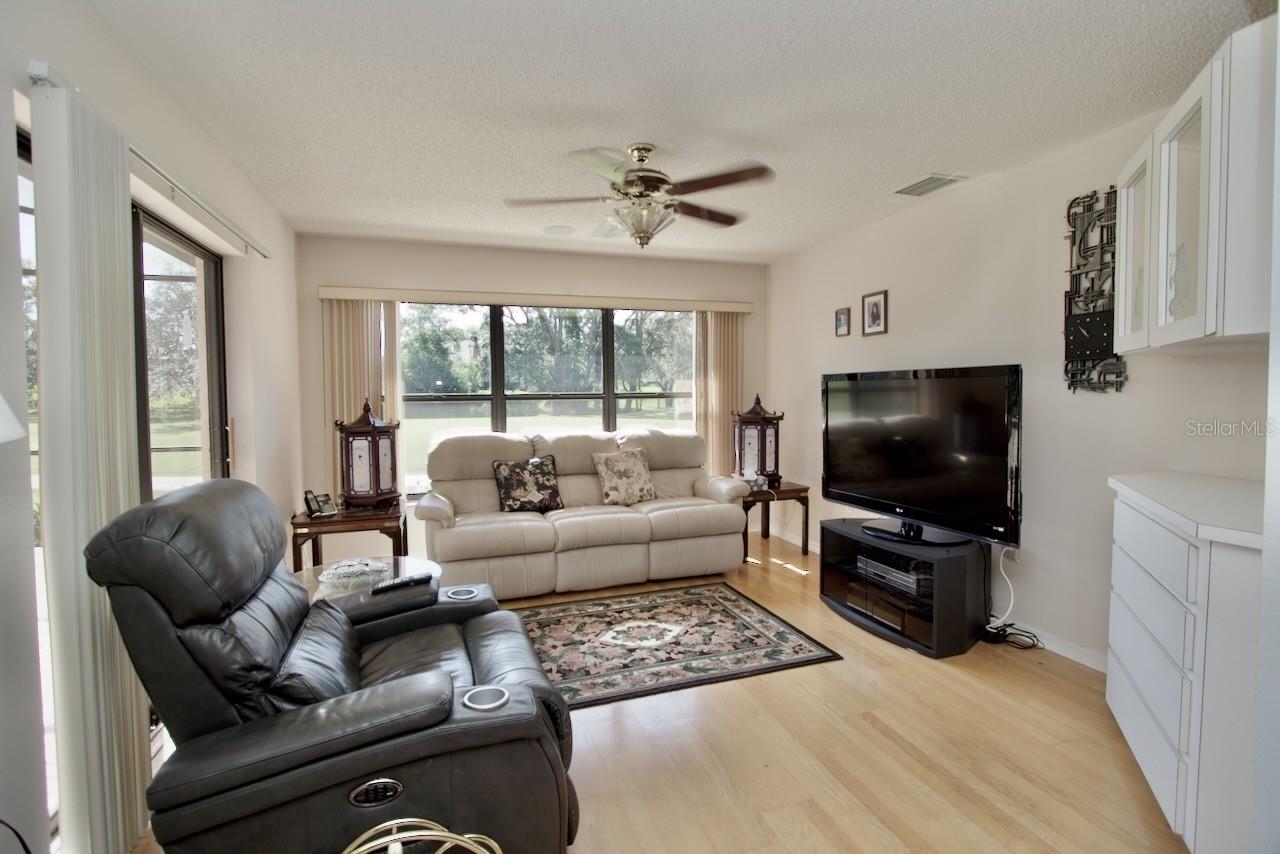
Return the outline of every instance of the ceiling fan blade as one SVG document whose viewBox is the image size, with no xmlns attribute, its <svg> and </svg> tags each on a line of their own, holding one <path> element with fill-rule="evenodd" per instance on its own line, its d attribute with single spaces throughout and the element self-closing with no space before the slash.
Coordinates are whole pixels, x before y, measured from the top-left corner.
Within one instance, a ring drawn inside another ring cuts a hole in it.
<svg viewBox="0 0 1280 854">
<path fill-rule="evenodd" d="M 610 220 L 604 220 L 592 230 L 591 236 L 598 238 L 616 238 L 626 235 L 623 230 Z"/>
<path fill-rule="evenodd" d="M 597 203 L 605 201 L 605 197 L 595 196 L 586 197 L 558 197 L 536 198 L 504 199 L 504 203 L 510 207 L 518 207 L 595 202 Z"/>
<path fill-rule="evenodd" d="M 732 226 L 741 220 L 738 216 L 685 202 L 678 201 L 674 209 L 682 215 L 701 219 L 720 226 Z"/>
<path fill-rule="evenodd" d="M 670 188 L 669 193 L 678 196 L 745 182 L 770 180 L 775 176 L 773 170 L 762 164 L 755 164 L 724 172 L 678 182 Z"/>
<path fill-rule="evenodd" d="M 567 156 L 579 165 L 614 183 L 620 182 L 630 162 L 626 153 L 614 149 L 597 147 L 570 152 Z"/>
</svg>

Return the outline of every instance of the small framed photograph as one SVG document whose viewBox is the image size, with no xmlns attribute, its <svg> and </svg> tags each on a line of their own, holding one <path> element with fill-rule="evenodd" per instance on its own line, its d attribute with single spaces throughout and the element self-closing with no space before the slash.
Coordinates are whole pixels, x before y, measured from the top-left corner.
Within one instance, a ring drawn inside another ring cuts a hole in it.
<svg viewBox="0 0 1280 854">
<path fill-rule="evenodd" d="M 867 294 L 862 297 L 862 336 L 885 334 L 888 330 L 888 321 L 887 317 L 888 305 L 887 289 Z"/>
<path fill-rule="evenodd" d="M 835 310 L 835 333 L 836 337 L 842 337 L 849 336 L 851 332 L 851 307 L 844 307 Z"/>
</svg>

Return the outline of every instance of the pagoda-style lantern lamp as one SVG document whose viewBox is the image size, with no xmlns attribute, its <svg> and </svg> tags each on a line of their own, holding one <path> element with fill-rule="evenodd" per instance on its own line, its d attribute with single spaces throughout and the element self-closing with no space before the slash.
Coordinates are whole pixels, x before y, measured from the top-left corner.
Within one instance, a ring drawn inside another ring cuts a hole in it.
<svg viewBox="0 0 1280 854">
<path fill-rule="evenodd" d="M 764 408 L 757 393 L 753 406 L 748 411 L 731 413 L 735 417 L 734 434 L 736 475 L 743 476 L 755 475 L 766 479 L 771 489 L 776 489 L 781 483 L 778 466 L 780 444 L 779 425 L 784 416 L 783 412 L 771 413 Z"/>
<path fill-rule="evenodd" d="M 339 447 L 343 504 L 348 507 L 383 507 L 399 503 L 400 495 L 396 482 L 397 459 L 396 446 L 396 432 L 400 426 L 398 422 L 387 423 L 373 415 L 370 403 L 366 398 L 361 416 L 352 422 L 336 421 L 335 425 L 339 433 Z"/>
</svg>

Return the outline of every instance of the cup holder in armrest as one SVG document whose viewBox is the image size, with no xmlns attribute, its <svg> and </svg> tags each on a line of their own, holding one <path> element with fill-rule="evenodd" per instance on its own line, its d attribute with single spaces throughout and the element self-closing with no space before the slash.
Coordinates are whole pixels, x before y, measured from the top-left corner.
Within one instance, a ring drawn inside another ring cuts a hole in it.
<svg viewBox="0 0 1280 854">
<path fill-rule="evenodd" d="M 474 588 L 468 587 L 458 587 L 448 589 L 445 593 L 446 597 L 453 600 L 463 601 L 474 599 L 479 595 L 479 591 Z"/>
<path fill-rule="evenodd" d="M 472 688 L 463 695 L 462 702 L 463 706 L 469 709 L 477 711 L 491 711 L 501 708 L 508 702 L 510 695 L 506 688 L 495 686 L 482 686 Z"/>
</svg>

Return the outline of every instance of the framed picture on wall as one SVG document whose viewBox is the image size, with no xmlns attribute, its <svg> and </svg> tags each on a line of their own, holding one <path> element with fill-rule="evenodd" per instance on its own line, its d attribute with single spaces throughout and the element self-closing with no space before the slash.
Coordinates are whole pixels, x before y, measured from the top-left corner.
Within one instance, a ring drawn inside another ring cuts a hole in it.
<svg viewBox="0 0 1280 854">
<path fill-rule="evenodd" d="M 862 336 L 885 334 L 888 330 L 887 312 L 888 308 L 887 289 L 866 294 L 862 298 Z"/>
<path fill-rule="evenodd" d="M 844 307 L 835 310 L 835 335 L 838 337 L 844 337 L 850 335 L 851 331 L 851 307 Z"/>
</svg>

